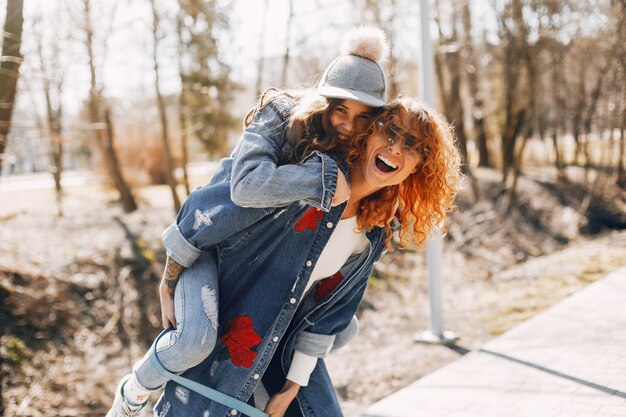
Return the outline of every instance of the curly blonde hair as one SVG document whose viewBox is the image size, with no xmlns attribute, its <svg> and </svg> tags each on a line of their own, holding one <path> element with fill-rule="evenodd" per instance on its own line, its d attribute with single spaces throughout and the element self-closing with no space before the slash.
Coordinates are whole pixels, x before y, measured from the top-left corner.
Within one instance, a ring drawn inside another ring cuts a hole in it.
<svg viewBox="0 0 626 417">
<path fill-rule="evenodd" d="M 401 184 L 383 188 L 362 200 L 357 216 L 359 230 L 368 230 L 376 226 L 382 226 L 386 229 L 387 235 L 385 242 L 387 249 L 392 250 L 390 243 L 392 236 L 391 222 L 397 216 L 400 224 L 399 231 L 400 247 L 407 247 L 411 245 L 423 248 L 425 242 L 435 229 L 444 227 L 445 215 L 454 208 L 453 201 L 459 187 L 461 178 L 460 169 L 461 160 L 451 127 L 435 112 L 419 101 L 402 95 L 388 103 L 374 121 L 367 131 L 354 136 L 352 141 L 343 144 L 346 160 L 351 169 L 355 168 L 364 152 L 369 137 L 377 133 L 376 129 L 382 130 L 389 128 L 409 134 L 416 138 L 422 157 L 416 171 L 408 176 Z"/>
</svg>

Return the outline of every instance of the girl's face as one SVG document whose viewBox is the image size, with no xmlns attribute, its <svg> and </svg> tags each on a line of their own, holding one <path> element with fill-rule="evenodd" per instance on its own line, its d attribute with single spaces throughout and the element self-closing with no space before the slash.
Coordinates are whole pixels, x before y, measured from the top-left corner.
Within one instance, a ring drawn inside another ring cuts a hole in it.
<svg viewBox="0 0 626 417">
<path fill-rule="evenodd" d="M 368 126 L 372 116 L 372 108 L 369 106 L 353 100 L 346 99 L 344 100 L 332 110 L 329 116 L 330 123 L 337 132 L 340 139 L 345 140 L 349 139 L 353 132 L 361 130 L 365 130 Z"/>
<path fill-rule="evenodd" d="M 410 133 L 397 126 L 388 123 L 384 124 L 377 123 L 372 133 L 367 139 L 365 151 L 361 160 L 361 172 L 363 180 L 375 191 L 387 186 L 400 184 L 412 174 L 417 171 L 418 166 L 423 160 L 423 154 L 420 141 Z"/>
</svg>

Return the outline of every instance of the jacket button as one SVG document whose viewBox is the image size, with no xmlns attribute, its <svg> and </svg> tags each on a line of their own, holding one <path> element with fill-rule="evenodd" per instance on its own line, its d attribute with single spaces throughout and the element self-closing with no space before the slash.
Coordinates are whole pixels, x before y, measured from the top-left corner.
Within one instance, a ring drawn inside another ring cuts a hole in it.
<svg viewBox="0 0 626 417">
<path fill-rule="evenodd" d="M 312 265 L 312 261 L 308 260 L 306 262 L 306 266 L 310 267 Z"/>
<path fill-rule="evenodd" d="M 291 304 L 295 304 L 297 302 L 296 298 L 291 298 L 290 301 Z"/>
<path fill-rule="evenodd" d="M 238 412 L 236 409 L 232 409 L 230 412 L 231 415 L 236 416 Z"/>
<path fill-rule="evenodd" d="M 327 224 L 327 228 L 331 228 L 333 227 L 333 223 L 332 222 L 328 222 Z"/>
<path fill-rule="evenodd" d="M 261 377 L 260 376 L 257 372 L 257 374 L 254 374 L 253 377 L 256 381 L 257 380 Z"/>
<path fill-rule="evenodd" d="M 278 342 L 279 339 L 278 336 L 275 336 L 275 338 L 274 336 L 272 340 L 275 342 Z"/>
</svg>

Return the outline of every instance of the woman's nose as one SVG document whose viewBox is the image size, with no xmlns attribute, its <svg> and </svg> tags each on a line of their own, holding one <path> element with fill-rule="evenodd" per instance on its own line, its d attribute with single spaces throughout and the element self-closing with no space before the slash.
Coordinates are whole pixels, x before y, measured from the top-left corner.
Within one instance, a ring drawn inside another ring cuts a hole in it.
<svg viewBox="0 0 626 417">
<path fill-rule="evenodd" d="M 403 148 L 403 144 L 401 140 L 394 139 L 390 138 L 388 138 L 388 147 L 392 152 L 400 154 L 402 152 Z"/>
</svg>

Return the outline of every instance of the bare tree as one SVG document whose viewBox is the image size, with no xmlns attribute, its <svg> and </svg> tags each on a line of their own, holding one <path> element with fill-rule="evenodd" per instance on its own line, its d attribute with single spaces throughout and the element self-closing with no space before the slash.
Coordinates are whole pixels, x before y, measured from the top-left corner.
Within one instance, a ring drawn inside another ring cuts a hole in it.
<svg viewBox="0 0 626 417">
<path fill-rule="evenodd" d="M 552 87 L 551 91 L 552 99 L 552 133 L 551 137 L 555 156 L 555 165 L 559 178 L 565 179 L 564 161 L 558 140 L 559 132 L 564 132 L 564 119 L 561 115 L 565 113 L 565 106 L 560 87 L 563 82 L 562 65 L 563 55 L 557 55 L 558 52 L 554 51 L 552 59 Z"/>
<path fill-rule="evenodd" d="M 263 10 L 261 20 L 261 32 L 258 37 L 259 42 L 258 46 L 258 50 L 259 56 L 257 64 L 257 75 L 255 89 L 256 96 L 260 96 L 262 92 L 263 88 L 263 80 L 265 60 L 264 49 L 264 35 L 266 24 L 267 18 L 268 4 L 269 0 L 264 0 L 263 5 Z"/>
<path fill-rule="evenodd" d="M 52 35 L 54 40 L 45 47 L 55 59 L 49 59 L 44 50 L 44 34 L 39 30 L 43 23 L 40 16 L 33 21 L 33 32 L 39 73 L 43 84 L 42 88 L 45 104 L 45 122 L 38 121 L 42 135 L 50 137 L 50 154 L 52 165 L 51 171 L 54 179 L 58 216 L 63 216 L 62 203 L 62 189 L 61 180 L 63 169 L 63 146 L 64 142 L 62 129 L 63 103 L 62 99 L 64 79 L 63 74 L 59 67 L 59 62 L 57 57 L 61 56 L 60 49 L 60 38 L 57 31 Z"/>
<path fill-rule="evenodd" d="M 621 121 L 619 143 L 619 147 L 617 173 L 617 177 L 616 182 L 622 189 L 626 189 L 626 174 L 624 166 L 624 159 L 626 155 L 626 139 L 625 135 L 626 125 L 626 89 L 622 89 L 622 94 L 621 105 L 622 103 L 621 112 Z"/>
<path fill-rule="evenodd" d="M 463 21 L 464 37 L 463 48 L 467 81 L 470 97 L 470 111 L 473 122 L 474 130 L 474 138 L 478 151 L 478 166 L 483 167 L 494 167 L 489 154 L 487 133 L 484 115 L 485 114 L 482 93 L 479 88 L 478 69 L 478 64 L 471 35 L 471 17 L 470 4 L 469 0 L 463 0 Z"/>
<path fill-rule="evenodd" d="M 177 23 L 178 51 L 177 57 L 178 59 L 178 68 L 181 85 L 181 90 L 178 106 L 181 135 L 181 143 L 182 159 L 181 163 L 183 172 L 183 182 L 187 196 L 191 193 L 188 171 L 188 140 L 190 136 L 188 132 L 189 126 L 189 118 L 188 114 L 189 110 L 187 101 L 188 89 L 184 74 L 183 63 L 184 45 L 182 29 L 184 25 L 183 18 L 180 8 L 176 19 Z"/>
<path fill-rule="evenodd" d="M 158 45 L 159 43 L 159 16 L 157 12 L 154 0 L 150 0 L 152 12 L 153 22 L 152 32 L 153 38 L 153 47 L 152 54 L 155 79 L 155 89 L 159 114 L 160 118 L 161 128 L 162 150 L 164 155 L 164 162 L 163 171 L 164 177 L 170 189 L 173 199 L 174 209 L 177 213 L 181 206 L 180 200 L 176 190 L 176 181 L 173 174 L 173 165 L 171 152 L 169 142 L 169 133 L 168 122 L 164 99 L 161 93 L 159 83 Z"/>
<path fill-rule="evenodd" d="M 617 121 L 615 127 L 619 130 L 618 149 L 616 184 L 623 189 L 626 189 L 626 171 L 624 165 L 624 159 L 626 156 L 626 139 L 625 135 L 626 125 L 626 24 L 624 21 L 626 17 L 626 1 L 623 0 L 614 4 L 612 12 L 613 20 L 618 26 L 616 40 L 616 52 L 615 57 L 617 64 L 616 78 L 619 86 L 618 91 L 619 96 L 616 101 L 619 103 L 616 110 L 616 117 Z M 612 126 L 611 131 L 614 131 Z"/>
<path fill-rule="evenodd" d="M 120 195 L 123 207 L 126 212 L 131 212 L 137 209 L 137 205 L 129 186 L 123 176 L 114 145 L 114 131 L 111 118 L 110 109 L 104 100 L 102 96 L 101 90 L 98 85 L 93 44 L 94 35 L 90 12 L 91 0 L 83 0 L 84 24 L 83 28 L 85 35 L 88 62 L 90 74 L 90 87 L 88 103 L 88 110 L 90 121 L 94 127 L 94 136 L 98 147 L 103 157 L 106 167 L 115 187 L 118 191 Z"/>
<path fill-rule="evenodd" d="M 363 13 L 364 18 L 383 30 L 387 36 L 389 47 L 389 55 L 387 58 L 387 91 L 388 97 L 395 97 L 399 91 L 399 86 L 396 75 L 397 67 L 397 61 L 393 53 L 393 47 L 396 36 L 393 24 L 395 20 L 398 7 L 398 0 L 391 0 L 387 2 L 381 2 L 374 0 L 364 0 Z"/>
<path fill-rule="evenodd" d="M 466 174 L 469 173 L 468 157 L 467 150 L 467 140 L 465 132 L 463 101 L 461 83 L 462 70 L 464 65 L 461 60 L 461 46 L 457 28 L 458 14 L 457 8 L 455 3 L 450 4 L 451 8 L 450 19 L 447 23 L 451 30 L 451 36 L 445 36 L 442 30 L 441 11 L 439 7 L 439 3 L 437 0 L 437 13 L 436 20 L 439 27 L 439 45 L 435 60 L 437 76 L 443 108 L 443 112 L 452 124 L 456 135 L 463 160 L 463 169 Z"/>
<path fill-rule="evenodd" d="M 506 184 L 509 174 L 513 167 L 515 159 L 516 144 L 526 122 L 527 105 L 522 98 L 521 90 L 526 86 L 521 82 L 523 65 L 523 51 L 527 34 L 527 28 L 523 18 L 523 5 L 522 0 L 512 0 L 505 5 L 499 14 L 499 27 L 503 43 L 504 87 L 504 108 L 505 114 L 504 123 L 501 129 L 502 155 L 502 183 Z"/>
<path fill-rule="evenodd" d="M 7 2 L 6 11 L 6 15 L 3 33 L 2 54 L 0 57 L 0 174 L 2 171 L 3 156 L 7 141 L 17 88 L 17 83 L 19 76 L 19 69 L 23 59 L 20 50 L 23 25 L 23 0 L 11 0 Z"/>
<path fill-rule="evenodd" d="M 293 0 L 289 0 L 289 16 L 287 22 L 285 41 L 285 51 L 283 57 L 283 64 L 282 68 L 280 85 L 283 87 L 287 86 L 288 71 L 290 58 L 290 47 L 292 27 L 294 16 L 294 7 Z"/>
</svg>

